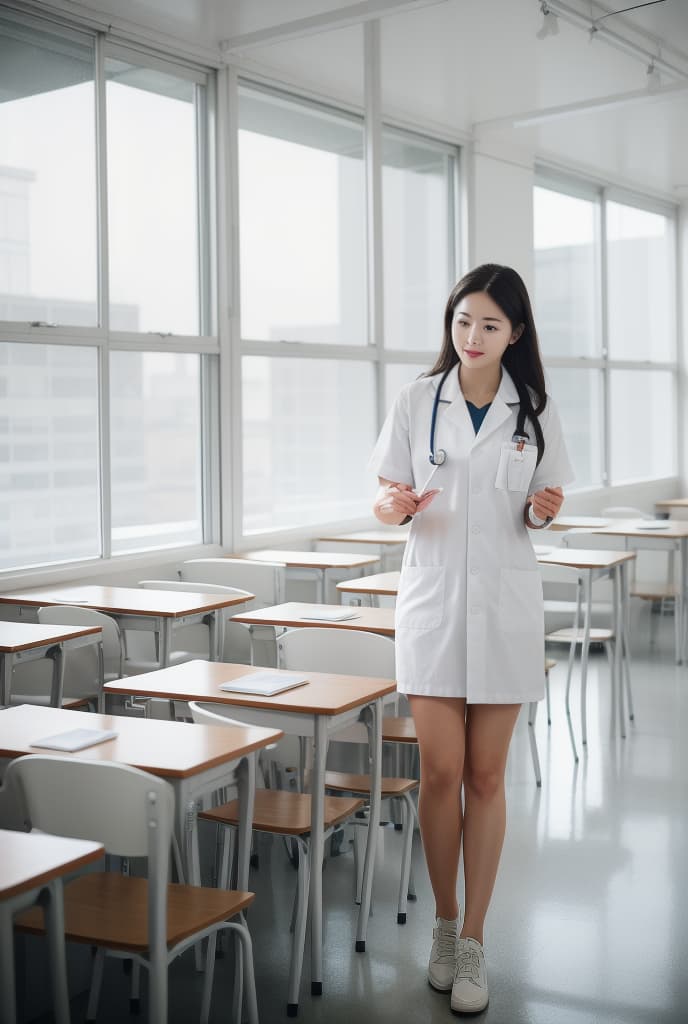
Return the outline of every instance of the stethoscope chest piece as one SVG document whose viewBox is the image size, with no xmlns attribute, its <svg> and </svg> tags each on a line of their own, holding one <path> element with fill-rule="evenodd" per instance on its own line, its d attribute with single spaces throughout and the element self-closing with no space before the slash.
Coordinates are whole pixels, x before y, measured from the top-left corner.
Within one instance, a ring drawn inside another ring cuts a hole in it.
<svg viewBox="0 0 688 1024">
<path fill-rule="evenodd" d="M 438 449 L 430 454 L 429 460 L 431 464 L 435 466 L 439 466 L 443 465 L 447 458 L 446 451 L 442 449 Z"/>
</svg>

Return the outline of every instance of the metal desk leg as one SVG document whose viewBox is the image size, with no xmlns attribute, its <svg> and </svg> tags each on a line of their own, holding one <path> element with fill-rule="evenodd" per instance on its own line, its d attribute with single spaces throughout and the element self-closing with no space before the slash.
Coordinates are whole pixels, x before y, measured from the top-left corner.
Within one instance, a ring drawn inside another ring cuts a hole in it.
<svg viewBox="0 0 688 1024">
<path fill-rule="evenodd" d="M 254 752 L 241 760 L 236 770 L 236 776 L 240 813 L 240 821 L 237 838 L 238 842 L 237 888 L 241 891 L 247 891 L 249 887 L 249 872 L 251 849 L 252 827 L 254 812 L 256 769 L 256 762 L 257 754 Z"/>
<path fill-rule="evenodd" d="M 319 574 L 317 582 L 318 603 L 325 604 L 326 596 L 326 569 L 323 568 L 319 570 Z"/>
<path fill-rule="evenodd" d="M 12 653 L 8 652 L 4 654 L 0 654 L 0 703 L 4 705 L 9 705 L 10 701 L 11 686 L 14 658 Z"/>
<path fill-rule="evenodd" d="M 314 752 L 311 782 L 311 805 L 310 880 L 309 903 L 311 926 L 311 994 L 322 995 L 322 869 L 324 849 L 324 809 L 325 767 L 328 743 L 327 722 L 324 716 L 316 714 L 314 725 Z"/>
<path fill-rule="evenodd" d="M 359 911 L 355 949 L 359 952 L 365 952 L 366 933 L 371 904 L 373 878 L 378 831 L 380 823 L 382 758 L 382 698 L 378 699 L 364 710 L 364 715 L 367 719 L 369 737 L 371 786 L 370 797 L 370 808 L 361 900 Z M 413 822 L 408 822 L 407 827 L 413 827 Z"/>
<path fill-rule="evenodd" d="M 0 1016 L 4 1024 L 16 1024 L 16 1005 L 13 926 L 13 909 L 9 902 L 0 902 Z"/>
<path fill-rule="evenodd" d="M 614 707 L 614 696 L 618 701 L 619 729 L 621 738 L 626 738 L 623 679 L 622 674 L 622 659 L 624 631 L 622 611 L 621 588 L 621 571 L 618 564 L 612 572 L 614 619 L 614 632 L 615 636 L 612 672 L 612 707 Z M 612 718 L 612 731 L 614 728 L 614 723 Z"/>
<path fill-rule="evenodd" d="M 677 663 L 681 664 L 687 660 L 688 652 L 688 538 L 683 537 L 679 543 L 679 555 L 680 577 L 678 581 L 676 602 L 674 610 L 679 629 L 677 651 Z"/>
<path fill-rule="evenodd" d="M 159 660 L 161 668 L 165 668 L 169 666 L 171 651 L 171 620 L 166 616 L 160 618 L 160 623 L 159 642 L 160 646 L 159 655 Z"/>
<path fill-rule="evenodd" d="M 46 652 L 46 657 L 50 658 L 53 663 L 50 702 L 50 706 L 60 708 L 62 704 L 64 677 L 64 652 L 62 644 L 57 644 Z"/>
<path fill-rule="evenodd" d="M 590 627 L 592 595 L 591 571 L 586 571 L 583 577 L 584 625 L 581 655 L 581 709 L 582 743 L 587 746 L 587 673 L 590 636 Z"/>
<path fill-rule="evenodd" d="M 63 887 L 61 878 L 55 878 L 47 887 L 41 898 L 44 908 L 47 938 L 49 949 L 50 967 L 55 1007 L 54 1011 L 56 1024 L 70 1024 L 69 996 L 68 998 L 64 921 Z"/>
</svg>

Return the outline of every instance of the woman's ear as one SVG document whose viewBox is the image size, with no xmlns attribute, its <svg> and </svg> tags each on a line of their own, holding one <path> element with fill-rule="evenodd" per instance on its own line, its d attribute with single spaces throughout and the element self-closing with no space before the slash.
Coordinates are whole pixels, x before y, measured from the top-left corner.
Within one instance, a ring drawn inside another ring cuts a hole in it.
<svg viewBox="0 0 688 1024">
<path fill-rule="evenodd" d="M 511 338 L 509 344 L 515 344 L 519 339 L 524 331 L 525 325 L 521 322 L 514 330 Z"/>
</svg>

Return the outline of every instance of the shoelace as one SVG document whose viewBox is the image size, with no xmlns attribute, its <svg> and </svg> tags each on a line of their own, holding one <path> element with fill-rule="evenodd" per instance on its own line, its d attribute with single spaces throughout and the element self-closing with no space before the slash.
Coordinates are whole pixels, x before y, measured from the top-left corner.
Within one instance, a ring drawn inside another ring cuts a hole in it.
<svg viewBox="0 0 688 1024">
<path fill-rule="evenodd" d="M 454 932 L 446 931 L 438 927 L 433 934 L 436 941 L 436 954 L 434 959 L 438 962 L 454 960 L 456 947 L 456 936 Z"/>
<path fill-rule="evenodd" d="M 469 980 L 473 982 L 477 985 L 480 983 L 479 958 L 478 954 L 470 950 L 464 950 L 458 953 L 457 958 L 455 976 L 454 980 Z"/>
</svg>

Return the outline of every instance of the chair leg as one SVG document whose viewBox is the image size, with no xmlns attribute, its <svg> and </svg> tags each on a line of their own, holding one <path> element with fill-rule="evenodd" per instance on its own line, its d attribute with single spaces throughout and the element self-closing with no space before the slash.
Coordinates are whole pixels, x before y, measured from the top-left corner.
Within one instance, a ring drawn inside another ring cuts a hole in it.
<svg viewBox="0 0 688 1024">
<path fill-rule="evenodd" d="M 299 849 L 299 862 L 297 876 L 297 886 L 296 917 L 291 950 L 288 991 L 287 1015 L 292 1017 L 297 1015 L 304 952 L 310 882 L 310 870 L 308 844 L 298 836 L 297 841 Z"/>
<path fill-rule="evenodd" d="M 398 908 L 397 924 L 406 924 L 407 903 L 409 887 L 415 817 L 415 810 L 413 802 L 409 794 L 404 794 L 402 806 L 404 844 L 403 842 Z"/>
<path fill-rule="evenodd" d="M 249 1024 L 259 1024 L 255 982 L 252 942 L 248 928 L 242 919 L 241 923 L 237 921 L 225 922 L 221 927 L 234 931 L 241 945 L 237 952 L 237 959 L 243 963 L 243 988 L 245 995 L 246 1013 Z M 242 1017 L 241 1012 L 235 1015 L 236 1024 L 240 1022 Z"/>
<path fill-rule="evenodd" d="M 214 976 L 215 958 L 218 932 L 214 930 L 208 938 L 206 951 L 204 979 L 200 1018 L 200 1024 L 208 1024 L 209 1018 Z"/>
<path fill-rule="evenodd" d="M 629 662 L 629 652 L 627 648 L 626 638 L 624 635 L 621 648 L 622 654 L 621 662 L 623 675 L 625 682 L 626 691 L 628 706 L 628 713 L 630 721 L 634 721 L 634 711 L 631 686 Z"/>
<path fill-rule="evenodd" d="M 547 718 L 547 722 L 548 726 L 551 726 L 551 712 L 550 691 L 549 670 L 545 670 L 545 690 L 546 698 Z"/>
<path fill-rule="evenodd" d="M 130 982 L 130 1013 L 135 1014 L 140 1013 L 140 988 L 141 966 L 139 960 L 133 960 Z"/>
<path fill-rule="evenodd" d="M 529 712 L 528 717 L 528 733 L 532 760 L 537 787 L 541 788 L 541 776 L 540 763 L 536 737 L 534 728 L 538 702 L 533 700 L 528 707 Z"/>
<path fill-rule="evenodd" d="M 99 947 L 96 952 L 93 964 L 86 1016 L 86 1022 L 93 1022 L 96 1020 L 97 1010 L 103 976 L 105 957 L 105 948 Z"/>
</svg>

